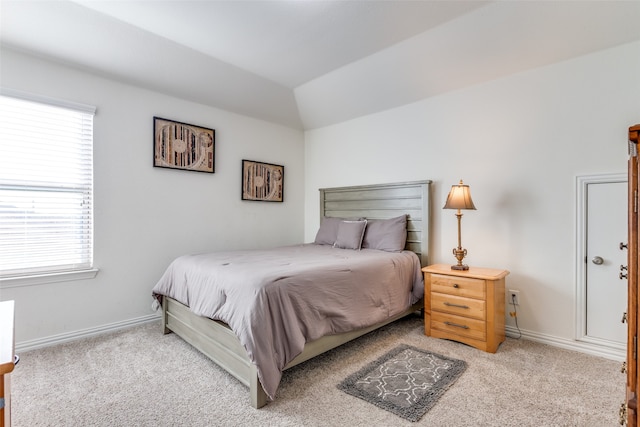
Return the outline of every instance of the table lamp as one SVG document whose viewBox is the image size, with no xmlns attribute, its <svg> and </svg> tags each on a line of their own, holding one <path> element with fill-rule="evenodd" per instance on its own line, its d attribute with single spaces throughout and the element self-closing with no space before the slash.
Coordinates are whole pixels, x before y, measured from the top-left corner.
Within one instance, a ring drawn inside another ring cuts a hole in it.
<svg viewBox="0 0 640 427">
<path fill-rule="evenodd" d="M 456 218 L 457 216 L 458 230 L 458 247 L 453 249 L 453 253 L 457 260 L 457 264 L 451 266 L 451 270 L 467 270 L 469 269 L 468 265 L 464 265 L 462 261 L 467 254 L 467 250 L 461 247 L 461 219 L 462 215 L 461 210 L 474 210 L 476 209 L 470 195 L 470 190 L 468 185 L 464 185 L 462 179 L 458 185 L 453 185 L 448 195 L 445 205 L 442 209 L 457 209 Z"/>
</svg>

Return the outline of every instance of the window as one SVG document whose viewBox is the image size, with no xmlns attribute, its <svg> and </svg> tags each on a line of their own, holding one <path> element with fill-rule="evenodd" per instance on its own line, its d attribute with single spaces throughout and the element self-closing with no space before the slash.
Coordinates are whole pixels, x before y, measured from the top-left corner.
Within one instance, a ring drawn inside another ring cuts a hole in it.
<svg viewBox="0 0 640 427">
<path fill-rule="evenodd" d="M 93 119 L 96 108 L 10 92 L 3 90 L 0 96 L 0 281 L 15 278 L 91 270 L 93 261 Z"/>
</svg>

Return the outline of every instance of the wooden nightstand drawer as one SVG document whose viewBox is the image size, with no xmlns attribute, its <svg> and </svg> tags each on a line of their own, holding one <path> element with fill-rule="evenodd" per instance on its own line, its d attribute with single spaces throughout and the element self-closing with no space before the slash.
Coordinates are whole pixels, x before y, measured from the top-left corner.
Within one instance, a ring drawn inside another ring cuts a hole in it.
<svg viewBox="0 0 640 427">
<path fill-rule="evenodd" d="M 506 270 L 472 267 L 467 270 L 453 270 L 450 265 L 434 264 L 423 268 L 425 288 L 425 307 L 424 311 L 425 335 L 462 342 L 488 352 L 496 352 L 499 346 L 505 339 L 505 277 L 510 273 Z"/>
<path fill-rule="evenodd" d="M 451 295 L 432 292 L 431 297 L 431 311 L 438 311 L 465 316 L 482 320 L 486 320 L 486 300 L 461 297 Z"/>
<path fill-rule="evenodd" d="M 481 299 L 485 299 L 486 295 L 485 281 L 480 279 L 461 277 L 449 276 L 437 274 L 431 274 L 431 291 L 434 292 L 443 293 L 465 297 Z"/>
<path fill-rule="evenodd" d="M 484 341 L 486 338 L 486 325 L 484 321 L 444 313 L 432 312 L 431 328 L 452 334 L 451 338 L 455 340 L 455 336 L 462 336 Z"/>
</svg>

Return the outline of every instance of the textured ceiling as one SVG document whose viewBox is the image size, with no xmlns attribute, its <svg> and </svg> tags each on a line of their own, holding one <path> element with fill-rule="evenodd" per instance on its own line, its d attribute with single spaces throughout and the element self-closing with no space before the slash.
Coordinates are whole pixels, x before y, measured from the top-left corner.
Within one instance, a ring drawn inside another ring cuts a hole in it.
<svg viewBox="0 0 640 427">
<path fill-rule="evenodd" d="M 0 41 L 4 47 L 32 53 L 105 76 L 186 99 L 300 129 L 312 129 L 402 105 L 437 94 L 640 39 L 640 1 L 610 1 L 508 1 L 492 2 L 470 1 L 198 1 L 0 0 Z"/>
</svg>

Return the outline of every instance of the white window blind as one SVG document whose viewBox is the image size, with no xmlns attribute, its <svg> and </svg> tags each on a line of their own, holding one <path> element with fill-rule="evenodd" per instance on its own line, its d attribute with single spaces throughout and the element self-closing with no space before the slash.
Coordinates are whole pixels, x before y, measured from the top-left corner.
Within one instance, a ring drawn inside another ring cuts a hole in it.
<svg viewBox="0 0 640 427">
<path fill-rule="evenodd" d="M 49 100 L 45 103 L 8 96 L 0 95 L 0 278 L 62 272 L 88 269 L 92 267 L 93 259 L 93 118 L 95 109 L 68 107 L 63 103 Z"/>
</svg>

